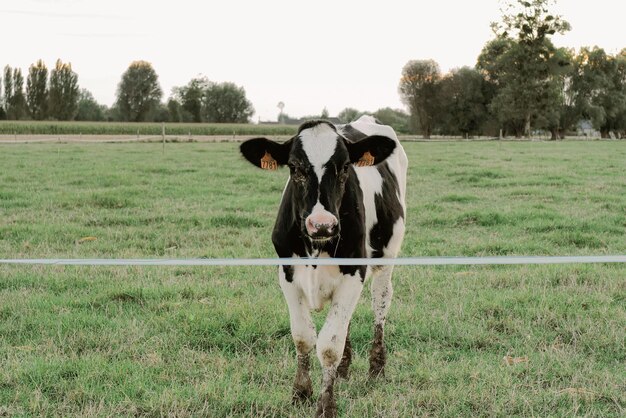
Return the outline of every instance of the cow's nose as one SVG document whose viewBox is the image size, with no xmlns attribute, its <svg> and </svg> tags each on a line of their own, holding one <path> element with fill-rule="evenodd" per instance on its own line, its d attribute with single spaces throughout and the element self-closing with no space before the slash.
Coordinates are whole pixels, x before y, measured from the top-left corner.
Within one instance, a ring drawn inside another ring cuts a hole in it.
<svg viewBox="0 0 626 418">
<path fill-rule="evenodd" d="M 338 223 L 337 218 L 329 212 L 324 213 L 314 214 L 307 217 L 306 222 L 306 228 L 309 235 L 314 236 L 330 236 L 335 233 L 335 229 Z"/>
</svg>

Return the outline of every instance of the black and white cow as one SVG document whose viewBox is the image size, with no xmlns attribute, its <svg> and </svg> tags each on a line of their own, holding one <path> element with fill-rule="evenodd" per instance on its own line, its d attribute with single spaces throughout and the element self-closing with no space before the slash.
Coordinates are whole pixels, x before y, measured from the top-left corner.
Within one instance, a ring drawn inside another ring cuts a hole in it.
<svg viewBox="0 0 626 418">
<path fill-rule="evenodd" d="M 365 258 L 396 257 L 400 249 L 405 229 L 405 204 L 407 157 L 392 128 L 377 123 L 372 117 L 364 116 L 350 124 L 337 126 L 325 121 L 309 121 L 300 126 L 297 135 L 282 144 L 263 138 L 250 139 L 240 146 L 243 156 L 253 164 L 264 169 L 275 169 L 279 166 L 289 165 L 290 173 L 283 195 L 271 240 L 279 257 L 328 257 Z M 392 298 L 392 266 L 286 266 L 279 267 L 279 282 L 289 308 L 291 331 L 297 353 L 298 366 L 293 389 L 293 401 L 312 398 L 312 388 L 309 373 L 309 353 L 315 347 L 323 371 L 322 390 L 317 406 L 317 416 L 336 416 L 336 405 L 333 394 L 335 376 L 347 377 L 352 352 L 348 333 L 350 321 L 367 277 L 372 276 L 371 291 L 375 319 L 373 344 L 370 353 L 369 376 L 374 377 L 384 374 L 386 354 L 383 338 L 385 321 Z M 311 310 L 321 311 L 327 301 L 330 305 L 325 323 L 318 334 L 311 317 Z"/>
</svg>

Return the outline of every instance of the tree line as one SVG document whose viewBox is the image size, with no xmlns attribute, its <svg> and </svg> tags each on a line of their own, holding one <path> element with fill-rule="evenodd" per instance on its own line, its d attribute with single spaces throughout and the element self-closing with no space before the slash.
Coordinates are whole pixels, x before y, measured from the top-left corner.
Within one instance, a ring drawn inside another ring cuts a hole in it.
<svg viewBox="0 0 626 418">
<path fill-rule="evenodd" d="M 553 0 L 508 0 L 504 5 L 502 21 L 491 23 L 495 37 L 485 44 L 474 67 L 462 67 L 443 75 L 437 62 L 429 59 L 409 61 L 402 69 L 398 92 L 409 113 L 399 109 L 384 108 L 373 112 L 363 112 L 347 107 L 336 116 L 339 121 L 346 123 L 365 113 L 372 114 L 383 123 L 390 125 L 400 133 L 420 133 L 427 138 L 432 135 L 493 136 L 529 136 L 537 132 L 549 132 L 553 140 L 575 130 L 583 120 L 603 136 L 626 137 L 626 48 L 613 55 L 598 47 L 584 47 L 578 50 L 555 47 L 551 40 L 552 35 L 565 33 L 571 29 L 568 22 L 547 10 Z M 229 82 L 216 83 L 202 76 L 191 79 L 186 85 L 173 88 L 171 96 L 164 102 L 157 74 L 149 62 L 133 61 L 122 75 L 117 88 L 115 104 L 111 108 L 98 104 L 89 90 L 79 88 L 77 75 L 69 64 L 58 60 L 50 72 L 40 59 L 30 67 L 25 80 L 20 68 L 5 67 L 0 85 L 0 119 L 120 121 L 195 122 L 248 122 L 255 111 L 243 88 Z M 282 109 L 277 122 L 294 123 L 304 118 L 290 118 Z M 307 117 L 329 118 L 328 112 L 325 108 L 321 114 Z"/>
<path fill-rule="evenodd" d="M 25 80 L 21 70 L 7 65 L 4 69 L 0 86 L 0 119 L 8 120 L 121 121 L 143 122 L 147 121 L 166 122 L 216 122 L 243 123 L 248 122 L 254 111 L 252 104 L 246 97 L 244 89 L 230 82 L 219 83 L 211 82 L 205 77 L 194 78 L 185 86 L 174 88 L 171 96 L 166 103 L 162 102 L 163 94 L 158 81 L 158 76 L 151 64 L 145 61 L 133 61 L 122 75 L 117 88 L 115 104 L 109 108 L 98 103 L 89 91 L 79 87 L 78 76 L 72 69 L 71 64 L 58 60 L 50 72 L 41 59 L 30 66 Z"/>
<path fill-rule="evenodd" d="M 50 73 L 42 59 L 29 67 L 26 84 L 20 68 L 5 67 L 3 80 L 4 94 L 0 94 L 0 119 L 17 120 L 106 121 L 127 121 L 244 123 L 249 122 L 255 108 L 247 98 L 244 89 L 231 82 L 216 83 L 203 76 L 191 79 L 186 85 L 173 88 L 171 96 L 166 102 L 162 102 L 163 94 L 158 81 L 158 76 L 151 64 L 145 61 L 133 61 L 122 75 L 118 85 L 115 104 L 109 108 L 98 103 L 89 91 L 78 86 L 78 76 L 72 69 L 71 64 L 58 60 L 55 67 Z M 409 133 L 409 115 L 402 110 L 385 108 L 372 112 L 362 112 L 352 108 L 346 108 L 337 115 L 337 120 L 346 123 L 365 113 L 371 114 L 383 123 L 393 126 L 400 133 Z M 279 123 L 296 124 L 306 119 L 329 118 L 328 110 L 324 109 L 320 115 L 311 115 L 295 118 L 281 112 L 277 119 Z"/>
<path fill-rule="evenodd" d="M 26 85 L 24 90 L 25 81 L 20 68 L 13 69 L 9 66 L 5 66 L 2 81 L 3 93 L 0 108 L 0 118 L 13 120 L 28 119 L 40 120 L 50 118 L 61 120 L 72 120 L 76 112 L 79 94 L 76 73 L 72 72 L 71 64 L 58 60 L 48 76 L 48 70 L 43 61 L 38 60 L 35 64 L 31 65 L 26 80 Z"/>
<path fill-rule="evenodd" d="M 517 0 L 508 2 L 501 21 L 491 24 L 495 37 L 484 46 L 474 68 L 464 67 L 443 75 L 434 60 L 411 60 L 404 66 L 398 89 L 401 98 L 410 111 L 410 125 L 413 132 L 422 134 L 427 138 L 434 134 L 451 135 L 528 136 L 538 131 L 550 132 L 552 139 L 564 138 L 565 133 L 575 131 L 580 121 L 588 121 L 605 139 L 611 135 L 618 138 L 626 137 L 626 48 L 615 54 L 610 54 L 598 47 L 583 47 L 577 52 L 572 49 L 555 47 L 550 39 L 552 35 L 570 30 L 570 24 L 560 16 L 551 15 L 548 9 L 549 0 Z"/>
</svg>

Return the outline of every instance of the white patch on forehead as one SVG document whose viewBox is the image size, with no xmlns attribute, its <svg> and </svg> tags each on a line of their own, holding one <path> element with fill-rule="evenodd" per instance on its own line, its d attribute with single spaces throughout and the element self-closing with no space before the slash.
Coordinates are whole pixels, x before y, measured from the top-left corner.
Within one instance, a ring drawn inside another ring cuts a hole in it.
<svg viewBox="0 0 626 418">
<path fill-rule="evenodd" d="M 320 182 L 325 170 L 324 166 L 329 160 L 335 152 L 338 134 L 329 126 L 325 124 L 321 124 L 305 130 L 300 133 L 300 137 L 303 149 L 317 176 Z"/>
</svg>

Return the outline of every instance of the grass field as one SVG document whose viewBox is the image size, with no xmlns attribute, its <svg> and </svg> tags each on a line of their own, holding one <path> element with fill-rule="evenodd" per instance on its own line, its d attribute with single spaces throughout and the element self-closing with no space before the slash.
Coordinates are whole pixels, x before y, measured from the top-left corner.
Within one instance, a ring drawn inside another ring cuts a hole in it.
<svg viewBox="0 0 626 418">
<path fill-rule="evenodd" d="M 296 366 L 287 313 L 274 268 L 38 267 L 0 265 L 0 416 L 312 416 L 314 405 L 291 406 L 290 389 Z M 369 292 L 365 292 L 350 326 L 356 356 L 350 380 L 335 385 L 340 415 L 353 417 L 462 416 L 624 416 L 626 411 L 626 265 L 555 265 L 549 266 L 397 267 L 395 275 L 395 295 L 387 328 L 389 359 L 386 379 L 367 381 L 367 355 L 372 329 Z M 287 172 L 270 173 L 255 169 L 238 157 L 236 144 L 168 144 L 163 154 L 159 144 L 17 144 L 0 146 L 0 258 L 79 257 L 273 257 L 270 233 Z M 405 143 L 409 157 L 408 226 L 403 255 L 557 255 L 626 254 L 626 142 L 500 143 Z M 313 360 L 314 391 L 319 392 L 320 369 Z M 521 361 L 509 366 L 502 361 L 505 355 Z"/>
</svg>

